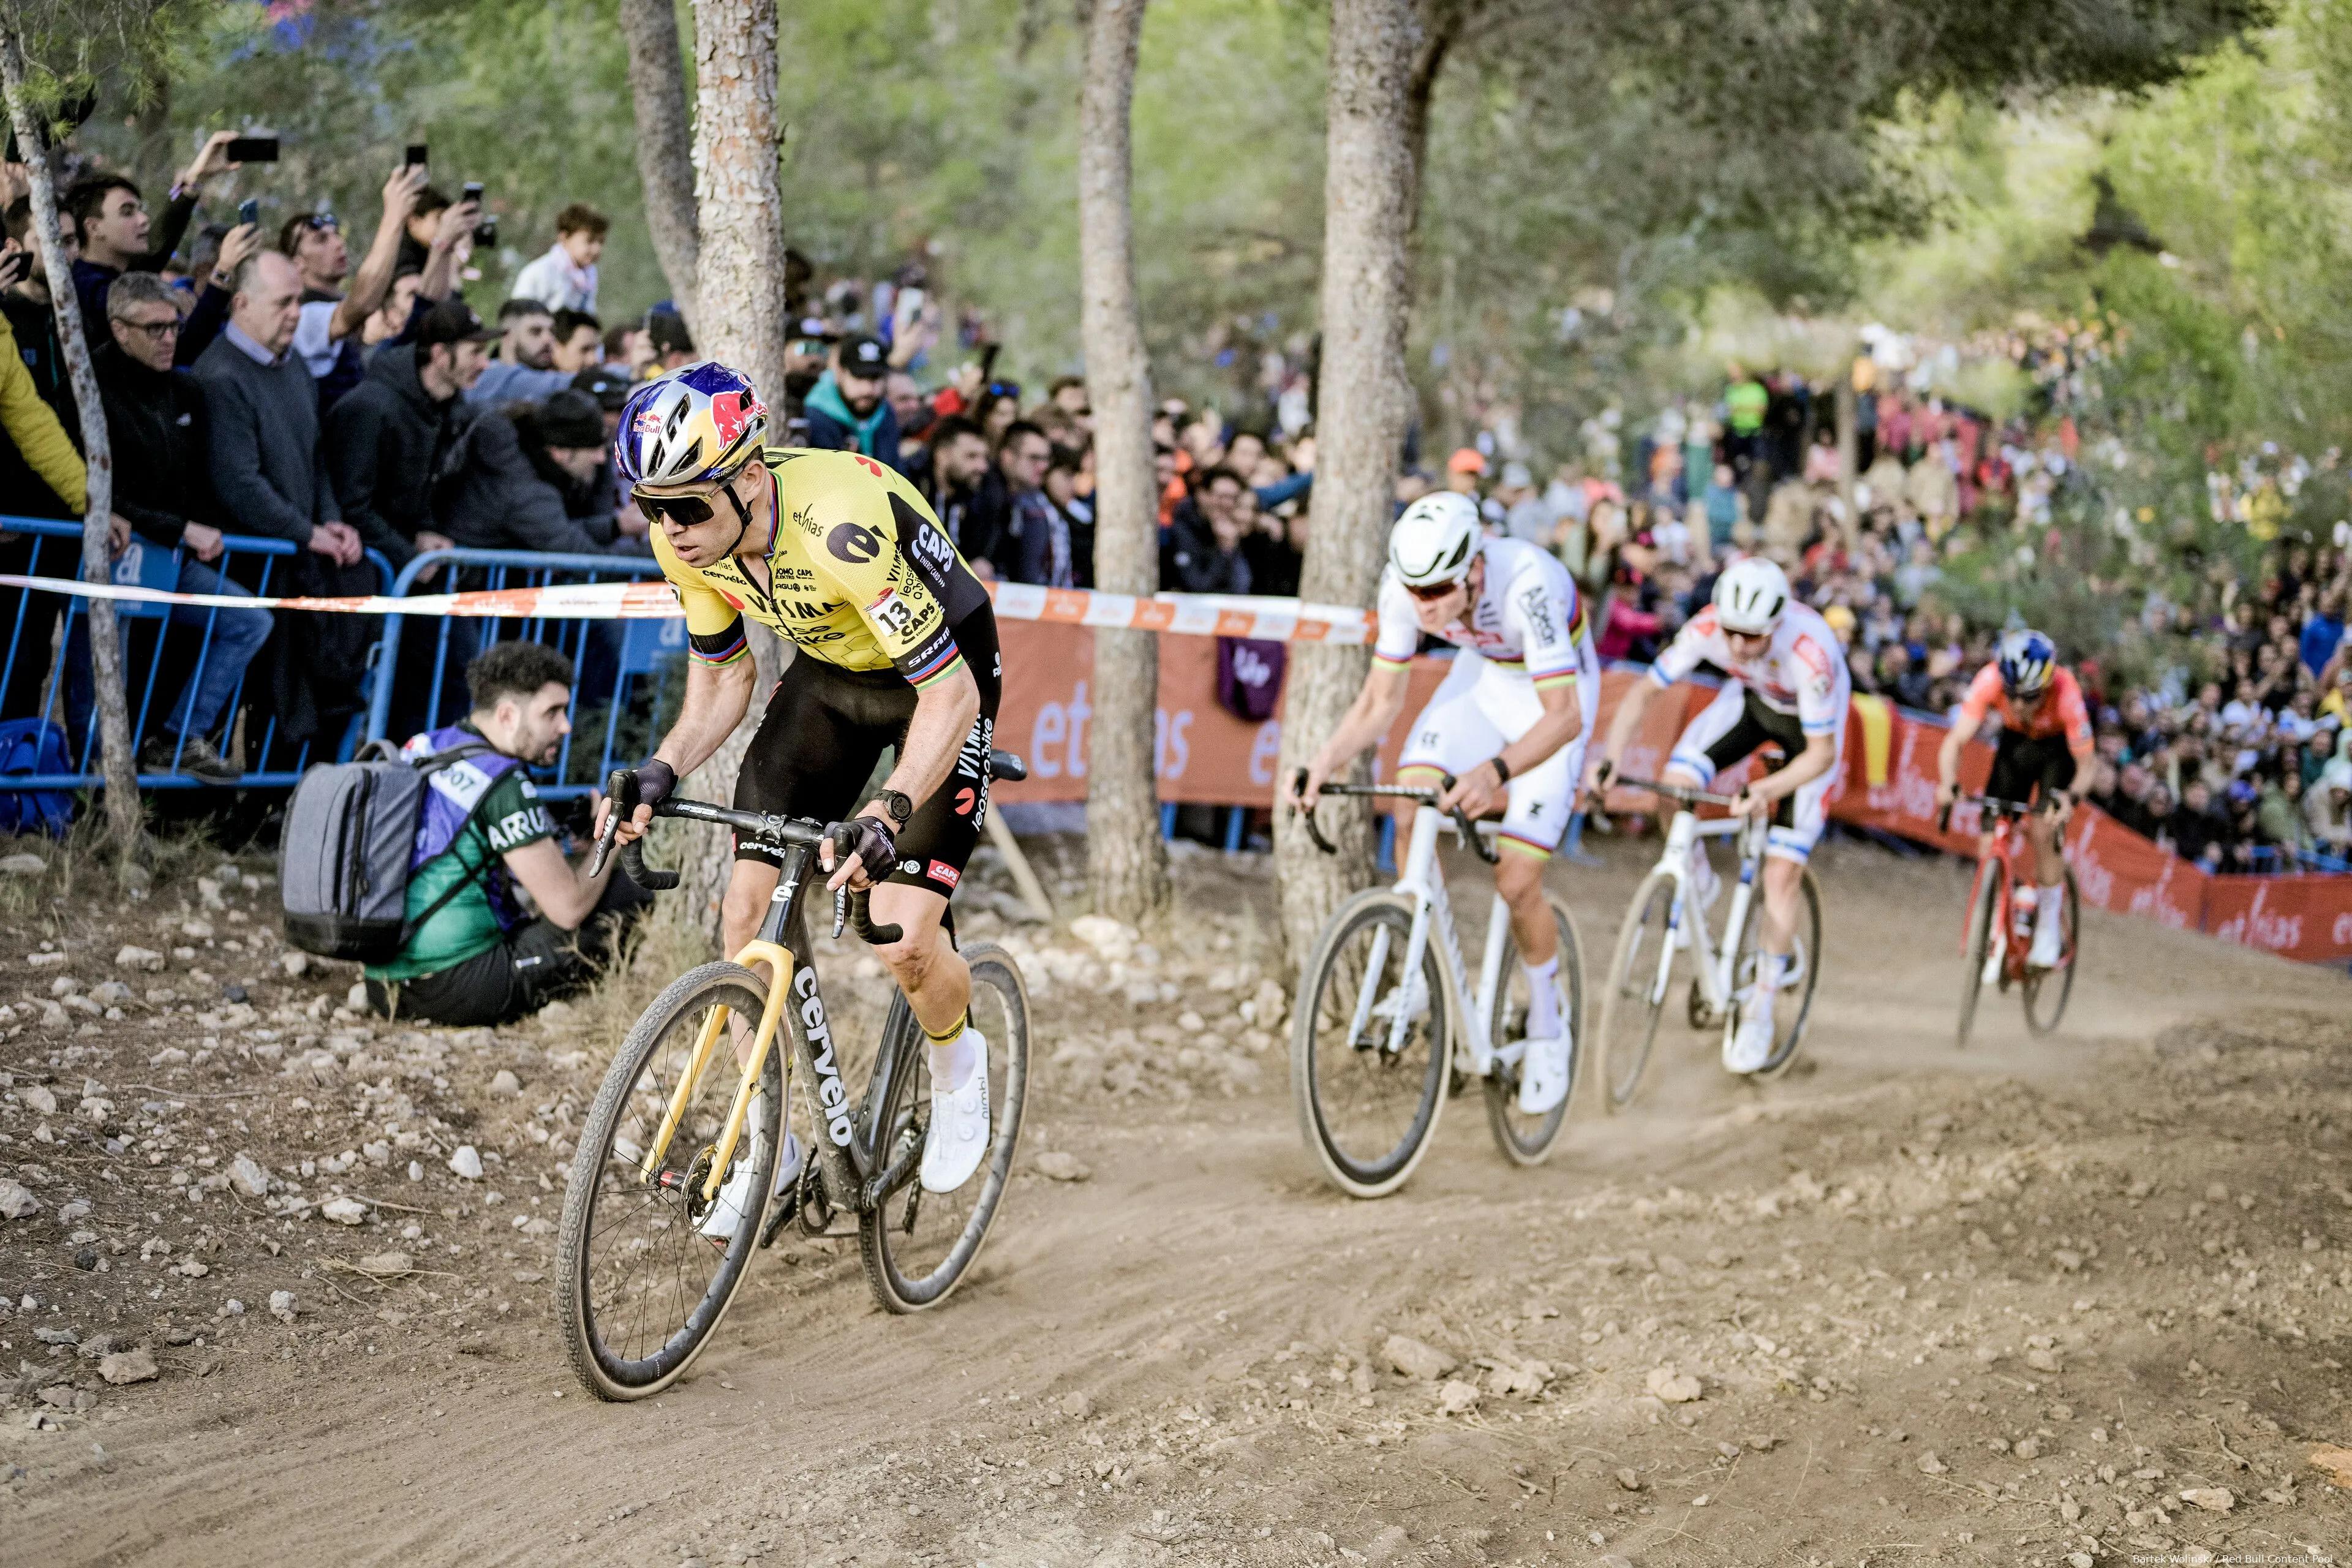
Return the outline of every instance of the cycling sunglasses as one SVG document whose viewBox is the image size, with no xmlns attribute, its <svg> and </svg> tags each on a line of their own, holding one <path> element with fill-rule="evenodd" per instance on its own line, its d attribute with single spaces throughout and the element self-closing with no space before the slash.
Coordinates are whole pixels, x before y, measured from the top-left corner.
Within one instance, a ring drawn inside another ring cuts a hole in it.
<svg viewBox="0 0 2352 1568">
<path fill-rule="evenodd" d="M 1415 599 L 1424 603 L 1433 603 L 1442 601 L 1464 586 L 1466 582 L 1466 578 L 1439 584 L 1404 584 L 1406 591 Z"/>
<path fill-rule="evenodd" d="M 750 513 L 731 489 L 731 474 L 712 492 L 669 496 L 656 496 L 635 491 L 632 499 L 649 523 L 673 522 L 681 527 L 690 528 L 709 521 L 716 514 L 712 498 L 719 493 L 726 495 L 742 524 L 748 528 Z"/>
</svg>

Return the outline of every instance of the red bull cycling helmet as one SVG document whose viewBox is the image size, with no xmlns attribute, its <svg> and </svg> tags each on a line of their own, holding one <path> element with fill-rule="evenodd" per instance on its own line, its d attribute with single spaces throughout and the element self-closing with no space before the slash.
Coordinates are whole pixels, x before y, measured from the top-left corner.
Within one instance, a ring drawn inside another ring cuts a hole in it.
<svg viewBox="0 0 2352 1568">
<path fill-rule="evenodd" d="M 630 485 L 666 487 L 692 485 L 730 478 L 761 450 L 767 427 L 767 409 L 748 377 L 714 361 L 701 361 L 637 387 L 625 404 L 614 444 L 617 475 Z"/>
</svg>

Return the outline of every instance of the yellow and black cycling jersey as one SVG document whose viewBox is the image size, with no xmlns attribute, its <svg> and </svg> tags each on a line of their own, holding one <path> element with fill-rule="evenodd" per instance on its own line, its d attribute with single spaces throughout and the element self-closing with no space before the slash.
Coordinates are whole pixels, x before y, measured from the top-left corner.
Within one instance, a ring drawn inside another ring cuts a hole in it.
<svg viewBox="0 0 2352 1568">
<path fill-rule="evenodd" d="M 769 447 L 761 455 L 776 482 L 776 531 L 767 561 L 770 587 L 759 587 L 735 556 L 699 570 L 679 561 L 657 524 L 649 533 L 653 552 L 685 609 L 692 655 L 707 664 L 728 665 L 747 653 L 741 616 L 748 615 L 772 628 L 808 656 L 850 671 L 877 671 L 893 667 L 919 690 L 953 674 L 963 663 L 952 629 L 988 599 L 985 590 L 969 570 L 919 490 L 888 467 L 855 452 Z"/>
</svg>

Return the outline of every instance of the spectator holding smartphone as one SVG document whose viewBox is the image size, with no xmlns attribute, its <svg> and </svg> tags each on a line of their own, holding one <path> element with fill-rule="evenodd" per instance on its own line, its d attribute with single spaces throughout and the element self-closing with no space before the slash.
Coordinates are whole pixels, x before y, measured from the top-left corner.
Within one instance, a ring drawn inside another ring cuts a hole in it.
<svg viewBox="0 0 2352 1568">
<path fill-rule="evenodd" d="M 106 303 L 108 285 L 126 271 L 156 271 L 176 250 L 192 220 L 205 181 L 242 166 L 226 156 L 236 132 L 215 132 L 171 187 L 161 223 L 152 222 L 137 183 L 120 174 L 95 174 L 75 181 L 66 191 L 61 205 L 73 217 L 81 237 L 81 253 L 72 265 L 72 281 L 81 308 L 88 341 L 94 346 L 110 341 Z"/>
<path fill-rule="evenodd" d="M 337 216 L 325 211 L 298 216 L 281 226 L 278 249 L 293 262 L 300 280 L 299 315 L 291 352 L 315 379 L 321 414 L 359 384 L 364 369 L 361 350 L 362 331 L 368 317 L 381 308 L 391 289 L 408 219 L 426 183 L 423 166 L 404 164 L 387 178 L 383 188 L 383 208 L 372 244 L 354 274 Z M 352 283 L 348 293 L 338 291 L 348 276 Z"/>
<path fill-rule="evenodd" d="M 523 267 L 510 289 L 513 297 L 538 300 L 551 310 L 572 310 L 593 314 L 597 310 L 598 264 L 609 229 L 609 219 L 587 204 L 575 203 L 564 208 L 556 218 L 557 240 L 547 253 Z"/>
</svg>

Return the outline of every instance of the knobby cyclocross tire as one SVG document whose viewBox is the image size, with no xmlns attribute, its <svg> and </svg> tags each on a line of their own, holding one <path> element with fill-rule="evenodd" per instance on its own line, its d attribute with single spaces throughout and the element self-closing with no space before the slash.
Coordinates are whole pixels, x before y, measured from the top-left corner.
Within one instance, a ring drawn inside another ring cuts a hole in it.
<svg viewBox="0 0 2352 1568">
<path fill-rule="evenodd" d="M 1790 957 L 1798 966 L 1800 994 L 1792 998 L 1785 994 L 1792 988 L 1784 983 L 1782 995 L 1775 1002 L 1775 1045 L 1763 1066 L 1748 1076 L 1753 1079 L 1769 1078 L 1784 1072 L 1795 1058 L 1805 1034 L 1821 970 L 1822 921 L 1820 888 L 1809 866 L 1800 877 L 1800 903 Z M 1751 903 L 1747 930 L 1741 934 L 1741 948 L 1734 966 L 1735 986 L 1752 983 L 1760 954 L 1760 938 L 1766 910 L 1760 896 Z M 1737 1027 L 1738 1008 L 1735 1005 L 1728 1027 Z"/>
<path fill-rule="evenodd" d="M 555 1256 L 557 1323 L 572 1369 L 591 1393 L 606 1400 L 635 1400 L 660 1393 L 685 1373 L 719 1326 L 757 1247 L 762 1201 L 725 1242 L 699 1236 L 690 1173 L 715 1145 L 741 1076 L 730 1039 L 718 1041 L 651 1184 L 642 1179 L 636 1163 L 656 1134 L 709 1008 L 720 1005 L 755 1027 L 767 998 L 768 985 L 753 972 L 724 961 L 703 964 L 673 981 L 633 1026 L 584 1120 L 568 1181 Z M 752 1162 L 751 1191 L 764 1198 L 772 1186 L 783 1096 L 781 1063 L 790 1044 L 781 1025 L 760 1077 L 767 1125 L 743 1128 L 734 1160 Z"/>
<path fill-rule="evenodd" d="M 1994 929 L 2002 901 L 2000 884 L 2008 875 L 2005 861 L 1996 858 L 1980 866 L 1974 881 L 1974 895 L 1964 930 L 1964 970 L 1955 1045 L 1963 1049 L 1969 1045 L 1984 981 L 1985 971 L 1991 952 Z"/>
<path fill-rule="evenodd" d="M 1570 1048 L 1569 1087 L 1559 1104 L 1539 1117 L 1524 1114 L 1517 1108 L 1517 1094 L 1524 1061 L 1507 1068 L 1498 1060 L 1486 1080 L 1486 1095 L 1490 1130 L 1506 1158 L 1519 1165 L 1533 1166 L 1547 1158 L 1576 1099 L 1586 1040 L 1583 980 L 1580 947 L 1573 918 L 1560 900 L 1548 899 L 1556 929 L 1561 989 L 1565 996 Z M 1513 982 L 1526 985 L 1514 934 L 1507 933 L 1499 974 L 1488 1025 L 1490 1043 L 1497 1048 L 1525 1025 L 1526 1005 L 1513 996 Z"/>
<path fill-rule="evenodd" d="M 2030 1032 L 2038 1037 L 2054 1032 L 2063 1018 L 2070 994 L 2077 959 L 2080 932 L 2079 890 L 2074 868 L 2067 866 L 2064 879 L 2063 963 L 2054 971 L 2028 969 L 2022 987 L 2022 1000 Z"/>
<path fill-rule="evenodd" d="M 1385 1196 L 1409 1178 L 1433 1139 L 1445 1102 L 1452 1046 L 1449 1003 L 1434 931 L 1423 948 L 1417 1007 L 1402 970 L 1415 906 L 1405 895 L 1378 888 L 1357 894 L 1332 916 L 1304 970 L 1294 1027 L 1291 1081 L 1303 1139 L 1326 1177 L 1352 1197 Z M 1355 1046 L 1347 1037 L 1381 931 L 1388 932 L 1374 984 L 1374 1006 Z M 1392 1054 L 1387 1049 L 1392 1020 L 1402 1006 L 1409 1017 L 1402 1049 Z"/>
<path fill-rule="evenodd" d="M 1612 1113 L 1627 1109 L 1638 1092 L 1667 995 L 1671 993 L 1677 878 L 1666 869 L 1654 869 L 1640 883 L 1621 924 L 1601 995 L 1595 1041 L 1604 1106 Z"/>
<path fill-rule="evenodd" d="M 876 1107 L 872 1125 L 889 1130 L 876 1141 L 883 1170 L 906 1156 L 909 1160 L 904 1182 L 860 1215 L 859 1236 L 866 1273 L 879 1305 L 897 1314 L 935 1308 L 956 1289 L 981 1249 L 1009 1183 L 1023 1115 L 1029 1049 L 1029 1018 L 1025 986 L 1016 963 L 994 943 L 975 943 L 961 949 L 972 978 L 971 1025 L 987 1038 L 992 1149 L 973 1175 L 953 1194 L 924 1192 L 919 1178 L 920 1153 L 930 1114 L 927 1051 L 919 1026 L 903 1005 L 894 1005 L 882 1051 L 901 1053 L 887 1104 Z"/>
</svg>

